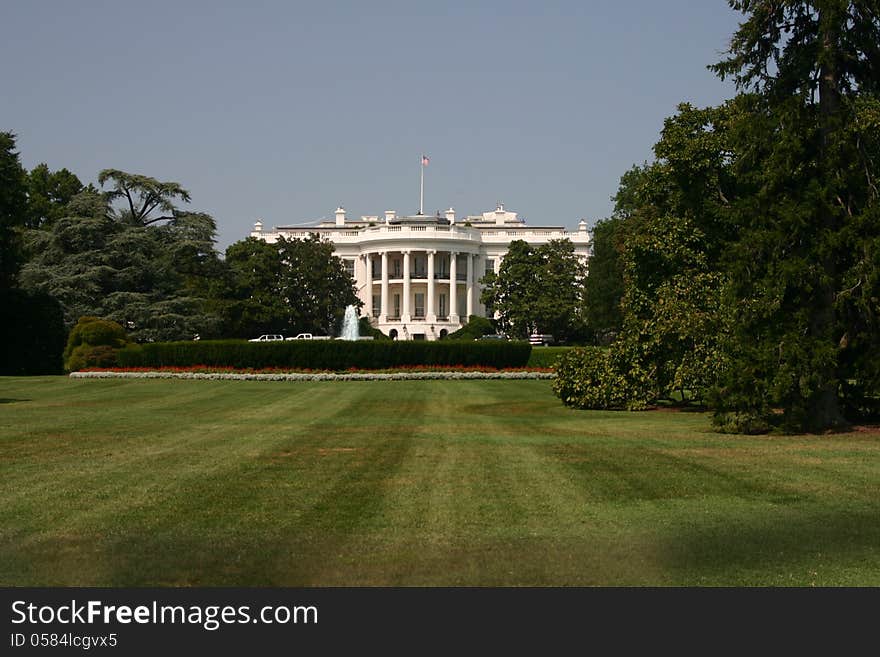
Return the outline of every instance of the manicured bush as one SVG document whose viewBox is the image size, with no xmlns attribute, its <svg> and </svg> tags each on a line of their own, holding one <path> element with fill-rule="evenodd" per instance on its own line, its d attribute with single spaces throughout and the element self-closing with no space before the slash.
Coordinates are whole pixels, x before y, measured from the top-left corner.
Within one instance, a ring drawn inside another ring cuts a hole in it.
<svg viewBox="0 0 880 657">
<path fill-rule="evenodd" d="M 117 357 L 118 349 L 108 345 L 102 345 L 94 346 L 82 344 L 73 349 L 66 362 L 66 369 L 72 372 L 87 368 L 107 368 L 116 367 L 118 363 Z"/>
<path fill-rule="evenodd" d="M 116 352 L 128 343 L 126 332 L 118 323 L 111 321 L 89 316 L 85 316 L 80 318 L 70 333 L 64 353 L 64 366 L 67 371 L 75 371 L 88 367 L 111 367 L 116 365 Z"/>
<path fill-rule="evenodd" d="M 359 335 L 364 337 L 369 336 L 376 340 L 388 340 L 392 339 L 378 329 L 373 327 L 367 317 L 363 316 L 359 318 Z"/>
<path fill-rule="evenodd" d="M 487 318 L 475 315 L 471 315 L 465 325 L 460 329 L 448 335 L 445 339 L 452 340 L 474 340 L 484 335 L 488 335 L 496 333 L 496 328 L 492 321 Z"/>
<path fill-rule="evenodd" d="M 7 319 L 0 323 L 0 375 L 44 375 L 62 373 L 62 354 L 64 347 L 66 331 L 63 319 L 63 310 L 59 302 L 48 294 L 27 292 L 19 289 L 0 290 L 0 307 Z"/>
<path fill-rule="evenodd" d="M 308 341 L 304 340 L 255 343 L 237 340 L 152 343 L 127 347 L 119 352 L 118 363 L 120 367 L 187 367 L 196 365 L 221 366 L 243 369 L 256 369 L 272 367 L 338 371 L 350 369 L 383 369 L 416 365 L 483 366 L 499 368 L 524 367 L 528 362 L 531 346 L 525 342 L 425 341 L 355 341 L 333 340 Z"/>
<path fill-rule="evenodd" d="M 543 368 L 548 368 L 555 367 L 556 363 L 561 356 L 569 352 L 573 347 L 566 346 L 548 347 L 539 346 L 533 348 L 528 363 L 528 367 Z"/>
<path fill-rule="evenodd" d="M 553 390 L 563 403 L 576 408 L 601 410 L 610 409 L 640 410 L 656 397 L 651 388 L 651 377 L 639 367 L 637 361 L 631 361 L 628 369 L 621 366 L 619 353 L 599 347 L 572 348 L 556 362 L 556 377 L 553 384 Z"/>
</svg>

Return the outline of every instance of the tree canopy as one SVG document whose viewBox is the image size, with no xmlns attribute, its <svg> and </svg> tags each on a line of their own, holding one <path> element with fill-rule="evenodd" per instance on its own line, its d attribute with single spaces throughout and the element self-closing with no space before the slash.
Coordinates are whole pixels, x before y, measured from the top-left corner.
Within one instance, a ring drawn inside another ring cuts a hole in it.
<svg viewBox="0 0 880 657">
<path fill-rule="evenodd" d="M 333 254 L 333 244 L 313 234 L 304 240 L 284 239 L 271 243 L 251 237 L 231 245 L 226 251 L 226 263 L 229 269 L 227 287 L 220 296 L 228 334 L 233 337 L 253 337 L 265 333 L 293 335 L 303 332 L 328 335 L 338 334 L 346 306 L 351 305 L 358 307 L 363 304 L 357 297 L 353 282 L 340 258 Z"/>
<path fill-rule="evenodd" d="M 877 175 L 880 151 L 880 18 L 875 2 L 828 0 L 778 3 L 767 0 L 729 3 L 746 16 L 732 41 L 728 58 L 712 67 L 722 77 L 732 76 L 749 98 L 748 113 L 736 126 L 742 177 L 749 191 L 733 200 L 730 216 L 739 229 L 739 240 L 727 259 L 727 302 L 737 317 L 727 344 L 731 362 L 716 397 L 718 425 L 737 429 L 743 424 L 815 431 L 843 426 L 878 390 L 877 371 L 878 335 L 877 251 L 879 230 Z"/>
<path fill-rule="evenodd" d="M 52 172 L 44 162 L 30 171 L 27 175 L 28 215 L 27 225 L 33 229 L 55 221 L 65 214 L 67 204 L 85 188 L 78 177 L 65 168 Z"/>
<path fill-rule="evenodd" d="M 589 403 L 606 403 L 635 408 L 667 396 L 707 398 L 714 408 L 717 428 L 733 431 L 819 431 L 840 426 L 877 408 L 880 391 L 880 289 L 880 216 L 876 178 L 880 152 L 880 99 L 878 95 L 880 24 L 876 3 L 835 0 L 773 2 L 757 0 L 729 2 L 746 17 L 732 40 L 727 59 L 710 67 L 723 77 L 733 77 L 742 93 L 719 107 L 699 108 L 683 105 L 666 123 L 655 149 L 656 162 L 627 172 L 616 199 L 624 288 L 620 306 L 623 317 L 619 338 L 607 353 L 583 358 L 583 376 L 618 390 L 580 397 Z M 569 392 L 578 389 L 575 381 L 558 387 Z"/>
<path fill-rule="evenodd" d="M 554 240 L 535 248 L 520 239 L 512 241 L 497 273 L 489 272 L 483 279 L 482 302 L 498 314 L 498 326 L 509 335 L 523 339 L 534 333 L 552 334 L 556 339 L 564 341 L 583 334 L 583 287 L 586 269 L 578 257 L 570 240 Z"/>
<path fill-rule="evenodd" d="M 134 223 L 146 225 L 173 219 L 178 209 L 175 201 L 187 202 L 191 201 L 189 192 L 176 182 L 163 182 L 145 175 L 128 173 L 117 169 L 104 169 L 99 173 L 98 182 L 103 186 L 108 183 L 110 187 L 107 197 L 110 201 L 123 200 L 124 204 L 121 216 Z M 160 212 L 159 216 L 150 216 L 156 209 Z"/>
<path fill-rule="evenodd" d="M 13 286 L 23 258 L 20 238 L 18 228 L 26 223 L 27 215 L 27 194 L 26 173 L 20 163 L 19 156 L 16 150 L 15 136 L 8 132 L 0 132 L 0 289 L 9 289 Z"/>
<path fill-rule="evenodd" d="M 220 266 L 213 245 L 215 227 L 212 218 L 203 214 L 182 215 L 161 226 L 136 225 L 113 218 L 106 196 L 87 188 L 67 203 L 64 215 L 45 228 L 28 231 L 28 249 L 33 255 L 21 272 L 22 284 L 29 289 L 48 293 L 60 301 L 64 309 L 65 322 L 69 329 L 83 316 L 95 316 L 118 322 L 138 341 L 190 339 L 195 335 L 216 335 L 220 329 L 218 318 L 206 309 L 206 296 Z"/>
</svg>

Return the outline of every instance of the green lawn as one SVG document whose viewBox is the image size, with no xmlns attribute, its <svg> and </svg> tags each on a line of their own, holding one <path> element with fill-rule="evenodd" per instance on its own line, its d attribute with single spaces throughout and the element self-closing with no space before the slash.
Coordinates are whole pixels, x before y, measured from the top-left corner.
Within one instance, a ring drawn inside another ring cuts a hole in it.
<svg viewBox="0 0 880 657">
<path fill-rule="evenodd" d="M 135 380 L 101 381 L 46 377 L 26 379 L 0 378 L 0 585 L 880 585 L 880 433 L 866 431 L 834 436 L 742 437 L 711 434 L 705 415 L 667 412 L 625 413 L 580 412 L 561 407 L 545 381 L 459 381 L 288 383 Z"/>
</svg>

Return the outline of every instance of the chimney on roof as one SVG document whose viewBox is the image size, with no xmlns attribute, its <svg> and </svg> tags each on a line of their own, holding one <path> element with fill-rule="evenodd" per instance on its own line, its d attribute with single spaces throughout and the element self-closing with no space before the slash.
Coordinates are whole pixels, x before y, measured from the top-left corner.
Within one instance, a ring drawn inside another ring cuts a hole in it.
<svg viewBox="0 0 880 657">
<path fill-rule="evenodd" d="M 450 225 L 455 223 L 455 213 L 454 209 L 451 207 L 445 211 L 445 218 L 449 221 Z"/>
<path fill-rule="evenodd" d="M 386 223 L 390 223 L 396 216 L 396 211 L 392 210 L 386 210 L 384 214 L 385 214 L 385 221 Z"/>
<path fill-rule="evenodd" d="M 341 205 L 335 210 L 335 224 L 338 226 L 342 226 L 345 224 L 346 218 L 345 214 L 345 210 Z"/>
</svg>

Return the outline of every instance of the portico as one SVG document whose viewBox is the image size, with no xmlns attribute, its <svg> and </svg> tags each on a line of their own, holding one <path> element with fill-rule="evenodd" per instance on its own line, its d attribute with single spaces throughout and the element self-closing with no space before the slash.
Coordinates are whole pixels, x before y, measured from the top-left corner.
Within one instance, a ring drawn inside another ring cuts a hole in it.
<svg viewBox="0 0 880 657">
<path fill-rule="evenodd" d="M 363 313 L 372 319 L 375 326 L 386 333 L 396 329 L 399 338 L 404 333 L 413 336 L 422 336 L 426 339 L 436 339 L 459 328 L 463 317 L 469 316 L 482 306 L 477 298 L 476 263 L 480 255 L 473 250 L 466 252 L 447 248 L 401 249 L 390 246 L 367 251 L 359 255 L 365 275 L 364 291 L 361 295 L 364 305 Z"/>
</svg>

